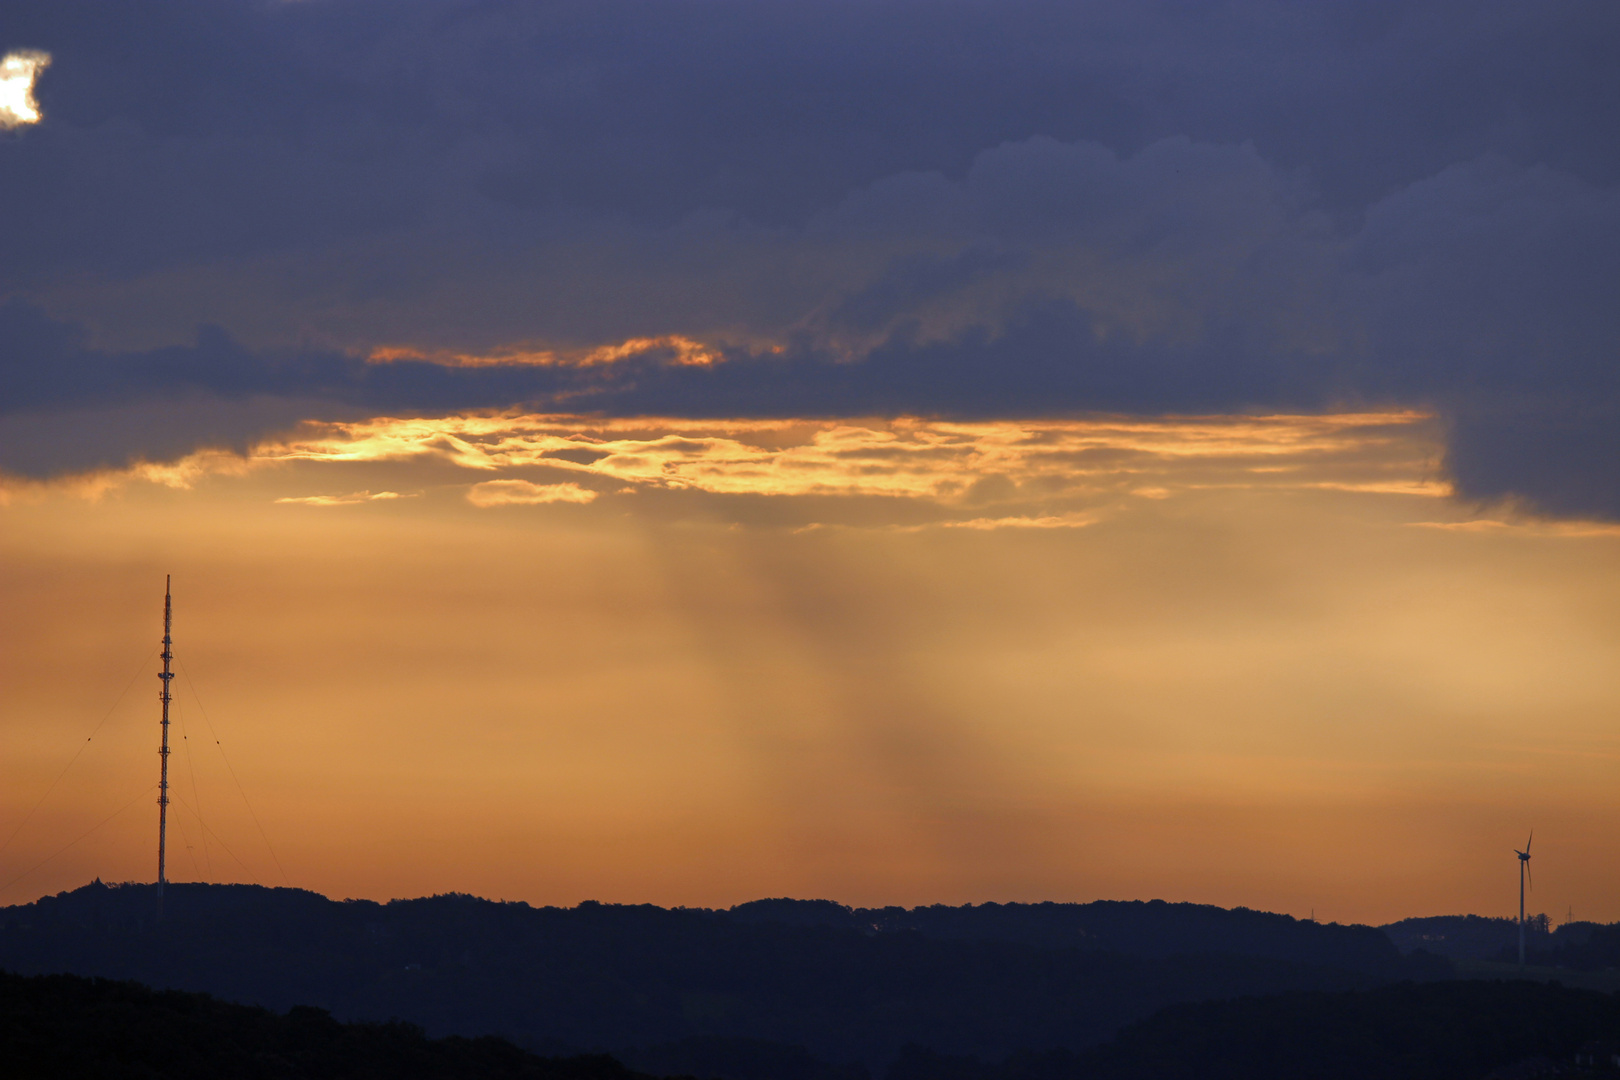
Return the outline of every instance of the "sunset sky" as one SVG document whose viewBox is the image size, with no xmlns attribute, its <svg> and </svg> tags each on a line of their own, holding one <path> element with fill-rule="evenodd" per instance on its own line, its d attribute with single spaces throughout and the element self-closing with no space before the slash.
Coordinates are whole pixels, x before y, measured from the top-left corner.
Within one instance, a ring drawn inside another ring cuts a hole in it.
<svg viewBox="0 0 1620 1080">
<path fill-rule="evenodd" d="M 1168 2 L 189 0 L 153 5 L 0 0 L 0 844 L 0 904 L 103 880 L 155 877 L 159 645 L 165 575 L 173 575 L 177 657 L 170 879 L 248 881 L 381 899 L 454 891 L 546 904 L 593 900 L 714 906 L 786 894 L 869 905 L 1164 897 L 1351 921 L 1517 910 L 1517 848 L 1535 828 L 1533 911 L 1620 921 L 1620 64 L 1620 10 L 1610 3 Z"/>
</svg>

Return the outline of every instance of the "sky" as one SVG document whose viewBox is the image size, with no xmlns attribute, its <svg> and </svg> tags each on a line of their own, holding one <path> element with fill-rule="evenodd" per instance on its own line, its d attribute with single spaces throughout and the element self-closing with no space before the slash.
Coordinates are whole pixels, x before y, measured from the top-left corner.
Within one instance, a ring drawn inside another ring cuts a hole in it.
<svg viewBox="0 0 1620 1080">
<path fill-rule="evenodd" d="M 1620 303 L 1620 10 L 1608 3 L 1294 2 L 181 0 L 158 7 L 0 0 L 0 686 L 0 903 L 155 872 L 158 645 L 165 574 L 174 579 L 177 683 L 170 879 L 257 882 L 381 899 L 453 891 L 560 905 L 589 900 L 716 906 L 783 894 L 864 904 L 1165 898 L 1355 921 L 1517 910 L 1517 848 L 1535 828 L 1533 911 L 1620 921 Z"/>
</svg>

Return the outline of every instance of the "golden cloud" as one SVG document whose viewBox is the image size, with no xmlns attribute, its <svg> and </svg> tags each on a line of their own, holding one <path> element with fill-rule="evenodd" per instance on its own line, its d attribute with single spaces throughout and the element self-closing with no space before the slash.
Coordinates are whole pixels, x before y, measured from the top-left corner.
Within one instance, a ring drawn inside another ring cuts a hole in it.
<svg viewBox="0 0 1620 1080">
<path fill-rule="evenodd" d="M 259 465 L 254 459 L 219 449 L 199 450 L 173 462 L 138 461 L 118 469 L 105 469 L 48 480 L 33 480 L 0 474 L 0 506 L 42 499 L 53 493 L 64 492 L 82 498 L 95 500 L 132 483 L 142 482 L 183 490 L 210 476 L 241 476 Z"/>
<path fill-rule="evenodd" d="M 1428 521 L 1407 523 L 1414 527 L 1468 533 L 1510 535 L 1531 535 L 1539 537 L 1572 538 L 1620 538 L 1620 525 L 1585 521 L 1546 521 L 1518 517 L 1509 519 L 1480 518 L 1454 522 L 1442 522 Z"/>
<path fill-rule="evenodd" d="M 866 522 L 908 528 L 926 520 L 967 529 L 1079 528 L 1103 512 L 1217 489 L 1258 489 L 1442 497 L 1452 490 L 1439 476 L 1441 444 L 1430 415 L 1408 411 L 1262 416 L 1120 417 L 959 422 L 912 417 L 828 420 L 612 418 L 510 411 L 430 417 L 380 417 L 358 422 L 310 422 L 258 444 L 245 455 L 207 450 L 165 465 L 148 464 L 56 482 L 92 495 L 138 479 L 184 489 L 208 476 L 299 467 L 362 467 L 419 487 L 432 468 L 439 484 L 463 471 L 478 477 L 461 490 L 476 507 L 592 501 L 602 492 L 694 492 L 714 495 L 894 500 L 928 504 L 929 509 Z M 342 506 L 396 496 L 367 490 L 344 495 L 286 494 L 277 501 L 314 506 Z M 14 484 L 0 491 L 14 497 L 29 486 Z"/>
<path fill-rule="evenodd" d="M 562 502 L 589 503 L 597 497 L 597 492 L 583 488 L 574 483 L 538 484 L 520 479 L 487 481 L 473 485 L 467 493 L 467 500 L 477 507 L 489 507 L 507 505 L 530 505 Z"/>
<path fill-rule="evenodd" d="M 441 366 L 471 368 L 521 366 L 584 368 L 611 364 L 641 357 L 658 357 L 669 367 L 713 366 L 724 358 L 717 349 L 681 335 L 630 338 L 621 343 L 584 349 L 560 350 L 535 346 L 511 345 L 484 353 L 470 353 L 439 349 L 422 349 L 406 346 L 386 346 L 373 349 L 367 356 L 368 362 L 377 364 L 410 361 L 433 363 Z"/>
<path fill-rule="evenodd" d="M 279 504 L 295 504 L 326 507 L 350 505 L 381 500 L 391 500 L 407 497 L 392 491 L 382 491 L 373 493 L 368 490 L 342 495 L 325 495 L 294 497 L 284 497 L 274 500 Z"/>
<path fill-rule="evenodd" d="M 1437 498 L 1448 498 L 1454 494 L 1454 486 L 1448 482 L 1433 479 L 1413 478 L 1405 480 L 1354 482 L 1317 481 L 1307 485 L 1318 489 L 1377 494 L 1393 494 Z"/>
<path fill-rule="evenodd" d="M 1024 515 L 991 518 L 981 517 L 959 521 L 942 522 L 943 527 L 985 531 L 1004 529 L 1069 529 L 1082 528 L 1096 523 L 1097 517 L 1081 514 L 1066 514 L 1035 517 Z"/>
<path fill-rule="evenodd" d="M 1300 416 L 1012 421 L 960 423 L 909 418 L 861 421 L 610 419 L 522 413 L 475 414 L 435 418 L 380 418 L 357 423 L 308 424 L 294 436 L 261 444 L 252 454 L 259 461 L 381 462 L 433 458 L 467 469 L 491 473 L 537 467 L 583 473 L 641 487 L 699 490 L 719 494 L 882 496 L 969 500 L 988 483 L 1045 492 L 1128 483 L 1140 493 L 1162 498 L 1190 481 L 1197 465 L 1244 470 L 1244 483 L 1272 486 L 1335 486 L 1370 490 L 1430 491 L 1424 474 L 1433 470 L 1434 447 L 1410 431 L 1429 417 L 1415 411 Z M 1293 475 L 1305 465 L 1354 467 L 1355 475 L 1325 477 Z"/>
</svg>

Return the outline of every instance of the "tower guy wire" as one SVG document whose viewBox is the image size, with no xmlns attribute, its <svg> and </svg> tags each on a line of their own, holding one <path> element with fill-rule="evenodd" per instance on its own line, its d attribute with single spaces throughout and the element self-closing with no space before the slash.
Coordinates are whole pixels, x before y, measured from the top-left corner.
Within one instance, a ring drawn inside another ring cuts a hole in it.
<svg viewBox="0 0 1620 1080">
<path fill-rule="evenodd" d="M 0 854 L 6 850 L 33 817 L 77 761 L 116 710 L 157 650 L 153 649 L 148 652 L 111 706 L 83 742 L 79 743 L 74 753 L 60 772 L 0 846 Z"/>
<path fill-rule="evenodd" d="M 196 809 L 188 804 L 180 795 L 176 793 L 175 804 L 195 815 L 199 825 L 205 834 L 213 837 L 215 842 L 236 863 L 253 883 L 257 884 L 262 883 L 262 877 L 243 861 L 225 842 L 197 813 Z"/>
<path fill-rule="evenodd" d="M 185 665 L 182 661 L 179 666 L 182 675 L 205 722 L 241 798 L 285 884 L 290 885 L 290 881 L 245 791 L 224 748 L 216 730 L 209 717 Z M 218 841 L 218 834 L 208 831 Z"/>
<path fill-rule="evenodd" d="M 25 871 L 0 886 L 0 892 L 20 882 L 70 849 L 94 833 L 135 804 L 139 800 L 154 790 L 155 785 L 143 790 L 88 830 L 83 833 Z"/>
<path fill-rule="evenodd" d="M 208 845 L 208 833 L 202 810 L 199 786 L 196 775 L 194 755 L 190 748 L 189 735 L 185 719 L 185 711 L 182 698 L 176 700 L 176 715 L 181 728 L 187 770 L 191 783 L 195 815 L 205 827 L 200 837 L 204 853 L 204 862 L 205 872 L 208 877 L 212 876 L 211 854 Z"/>
</svg>

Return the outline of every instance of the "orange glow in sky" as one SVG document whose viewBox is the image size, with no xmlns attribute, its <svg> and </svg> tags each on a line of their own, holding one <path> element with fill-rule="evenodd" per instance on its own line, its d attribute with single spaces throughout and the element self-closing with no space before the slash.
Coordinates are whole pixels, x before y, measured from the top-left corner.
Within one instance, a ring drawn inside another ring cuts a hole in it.
<svg viewBox="0 0 1620 1080">
<path fill-rule="evenodd" d="M 156 696 L 163 574 L 174 574 L 179 698 L 172 877 L 298 884 L 336 896 L 395 897 L 453 890 L 546 904 L 596 900 L 714 905 L 787 894 L 866 904 L 1165 897 L 1373 922 L 1429 913 L 1506 914 L 1518 897 L 1513 843 L 1537 829 L 1536 909 L 1620 920 L 1619 805 L 1620 534 L 1606 525 L 1542 523 L 1451 499 L 1433 420 L 1415 412 L 1338 415 L 951 423 L 920 419 L 677 422 L 502 413 L 304 425 L 253 448 L 3 490 L 0 583 L 7 613 L 0 740 L 9 778 L 0 796 L 0 902 L 15 903 L 91 879 L 151 879 L 155 865 Z"/>
<path fill-rule="evenodd" d="M 471 353 L 440 349 L 423 349 L 407 346 L 384 346 L 371 349 L 366 358 L 370 363 L 389 363 L 403 361 L 424 361 L 451 367 L 556 366 L 593 367 L 639 357 L 664 355 L 671 366 L 706 367 L 721 362 L 723 356 L 715 349 L 679 334 L 628 339 L 618 344 L 571 350 L 519 345 L 481 353 Z"/>
</svg>

